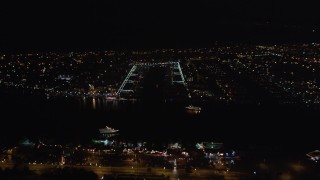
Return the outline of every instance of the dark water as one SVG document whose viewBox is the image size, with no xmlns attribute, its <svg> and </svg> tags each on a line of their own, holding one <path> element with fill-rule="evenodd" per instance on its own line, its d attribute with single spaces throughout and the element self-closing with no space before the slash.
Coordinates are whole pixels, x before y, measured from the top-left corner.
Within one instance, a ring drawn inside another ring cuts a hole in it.
<svg viewBox="0 0 320 180">
<path fill-rule="evenodd" d="M 237 146 L 245 145 L 274 146 L 286 147 L 295 150 L 310 150 L 319 147 L 318 138 L 318 127 L 316 123 L 319 117 L 317 112 L 292 108 L 235 106 L 226 106 L 209 103 L 200 104 L 203 110 L 200 114 L 192 114 L 185 111 L 186 102 L 156 101 L 128 101 L 110 102 L 103 99 L 59 98 L 51 98 L 47 100 L 45 97 L 37 96 L 9 95 L 2 92 L 0 105 L 1 111 L 1 124 L 0 139 L 2 144 L 15 143 L 23 138 L 44 139 L 64 143 L 83 143 L 88 142 L 97 135 L 98 129 L 107 125 L 120 130 L 120 138 L 134 140 L 143 140 L 160 142 L 175 141 L 216 141 Z"/>
</svg>

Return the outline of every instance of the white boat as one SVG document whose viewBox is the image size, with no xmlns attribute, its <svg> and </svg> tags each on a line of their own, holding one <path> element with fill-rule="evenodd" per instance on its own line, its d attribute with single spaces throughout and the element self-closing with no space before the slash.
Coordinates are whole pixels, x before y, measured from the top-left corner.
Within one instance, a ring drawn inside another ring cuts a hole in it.
<svg viewBox="0 0 320 180">
<path fill-rule="evenodd" d="M 112 137 L 116 135 L 118 135 L 119 130 L 114 129 L 110 127 L 107 126 L 104 128 L 99 129 L 99 131 L 101 135 L 101 137 L 105 137 L 107 138 Z"/>
<path fill-rule="evenodd" d="M 99 132 L 102 134 L 108 134 L 117 133 L 119 130 L 114 129 L 110 127 L 107 126 L 104 128 L 99 129 Z"/>
<path fill-rule="evenodd" d="M 190 105 L 186 107 L 186 109 L 194 111 L 201 111 L 201 107 L 193 106 L 194 105 Z"/>
</svg>

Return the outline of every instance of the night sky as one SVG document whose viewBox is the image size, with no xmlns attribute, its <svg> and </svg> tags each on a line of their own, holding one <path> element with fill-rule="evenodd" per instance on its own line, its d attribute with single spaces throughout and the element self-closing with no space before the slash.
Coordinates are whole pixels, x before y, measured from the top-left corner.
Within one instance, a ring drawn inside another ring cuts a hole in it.
<svg viewBox="0 0 320 180">
<path fill-rule="evenodd" d="M 316 2 L 283 0 L 259 0 L 255 1 L 243 0 L 220 0 L 216 1 L 210 0 L 199 0 L 191 2 L 181 1 L 137 1 L 109 0 L 51 1 L 13 1 L 0 3 L 0 19 L 1 23 L 0 36 L 0 47 L 3 51 L 26 50 L 76 49 L 109 48 L 142 48 L 165 47 L 204 47 L 212 45 L 216 41 L 253 42 L 259 43 L 290 42 L 314 42 L 320 40 L 320 15 Z"/>
</svg>

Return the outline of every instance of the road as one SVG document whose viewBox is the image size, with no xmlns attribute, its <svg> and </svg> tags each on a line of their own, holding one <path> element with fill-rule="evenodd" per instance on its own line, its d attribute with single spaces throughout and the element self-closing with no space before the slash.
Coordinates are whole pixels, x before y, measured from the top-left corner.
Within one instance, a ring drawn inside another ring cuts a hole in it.
<svg viewBox="0 0 320 180">
<path fill-rule="evenodd" d="M 43 164 L 27 164 L 30 170 L 38 174 L 41 174 L 48 171 L 53 170 L 57 168 L 67 168 L 65 167 L 84 169 L 88 171 L 92 171 L 100 177 L 106 174 L 136 175 L 143 176 L 147 177 L 151 175 L 156 175 L 160 176 L 163 175 L 172 179 L 177 179 L 181 178 L 186 179 L 210 179 L 210 177 L 219 175 L 224 177 L 224 179 L 238 179 L 241 177 L 247 177 L 249 174 L 238 172 L 219 172 L 215 170 L 211 169 L 195 169 L 192 173 L 188 173 L 183 169 L 167 169 L 156 167 L 152 167 L 151 170 L 146 167 L 135 167 L 131 166 L 125 167 L 111 167 L 87 166 L 67 165 L 59 166 L 55 165 Z M 0 166 L 2 169 L 14 167 L 12 163 L 0 163 Z"/>
</svg>

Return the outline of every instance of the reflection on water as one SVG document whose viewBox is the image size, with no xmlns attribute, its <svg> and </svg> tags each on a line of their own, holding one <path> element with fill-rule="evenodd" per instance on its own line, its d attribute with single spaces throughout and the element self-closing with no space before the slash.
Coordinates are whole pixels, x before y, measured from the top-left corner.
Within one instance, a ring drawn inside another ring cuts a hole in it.
<svg viewBox="0 0 320 180">
<path fill-rule="evenodd" d="M 117 100 L 108 100 L 104 98 L 94 97 L 91 98 L 87 97 L 88 98 L 82 97 L 84 98 L 79 99 L 80 108 L 83 109 L 103 110 L 108 110 L 106 111 L 114 110 L 118 110 L 119 106 L 119 101 Z M 123 104 L 127 103 L 131 104 L 135 102 L 135 101 L 124 101 L 120 103 Z"/>
<path fill-rule="evenodd" d="M 92 108 L 95 109 L 96 109 L 96 100 L 94 96 L 92 99 Z"/>
</svg>

